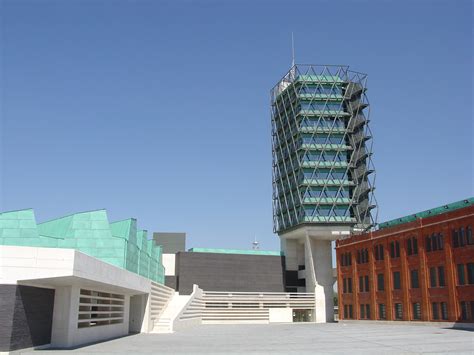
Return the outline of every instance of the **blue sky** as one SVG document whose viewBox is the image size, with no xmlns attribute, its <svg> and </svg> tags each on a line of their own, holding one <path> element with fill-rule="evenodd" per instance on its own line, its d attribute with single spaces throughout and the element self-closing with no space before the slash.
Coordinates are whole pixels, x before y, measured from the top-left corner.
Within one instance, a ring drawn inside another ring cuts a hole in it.
<svg viewBox="0 0 474 355">
<path fill-rule="evenodd" d="M 347 64 L 354 70 L 368 73 L 377 181 L 376 195 L 380 205 L 379 222 L 473 196 L 472 39 L 472 5 L 470 1 L 175 1 L 2 0 L 0 13 L 2 18 L 1 89 L 0 211 L 34 207 L 39 222 L 78 211 L 107 208 L 111 221 L 136 216 L 141 227 L 153 231 L 187 231 L 189 247 L 249 248 L 256 233 L 263 249 L 279 249 L 278 239 L 272 232 L 271 191 L 271 156 L 269 91 L 291 64 L 291 31 L 295 33 L 296 63 Z"/>
</svg>

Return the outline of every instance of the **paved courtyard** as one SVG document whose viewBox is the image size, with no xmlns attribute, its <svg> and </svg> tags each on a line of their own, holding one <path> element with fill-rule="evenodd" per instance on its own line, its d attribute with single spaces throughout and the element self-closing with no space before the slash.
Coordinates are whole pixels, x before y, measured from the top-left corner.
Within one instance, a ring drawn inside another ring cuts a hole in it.
<svg viewBox="0 0 474 355">
<path fill-rule="evenodd" d="M 72 353 L 95 354 L 115 354 L 119 353 L 132 355 L 142 353 L 171 354 L 234 354 L 239 353 L 262 354 L 313 354 L 317 353 L 366 354 L 383 354 L 387 353 L 400 354 L 439 353 L 474 354 L 474 331 L 447 329 L 443 326 L 398 324 L 365 324 L 357 323 L 343 324 L 339 323 L 323 324 L 298 323 L 296 324 L 247 325 L 204 325 L 180 331 L 173 334 L 139 334 L 92 345 L 68 351 L 59 351 L 41 350 L 26 352 L 34 355 Z"/>
</svg>

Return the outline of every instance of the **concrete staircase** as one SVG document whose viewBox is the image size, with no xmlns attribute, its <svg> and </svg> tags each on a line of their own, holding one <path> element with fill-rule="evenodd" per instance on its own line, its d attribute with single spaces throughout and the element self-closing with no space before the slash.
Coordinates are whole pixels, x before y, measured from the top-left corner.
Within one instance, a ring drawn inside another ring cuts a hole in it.
<svg viewBox="0 0 474 355">
<path fill-rule="evenodd" d="M 185 306 L 190 299 L 190 295 L 180 295 L 176 291 L 162 313 L 158 318 L 153 321 L 153 329 L 150 333 L 173 333 L 173 322 Z"/>
</svg>

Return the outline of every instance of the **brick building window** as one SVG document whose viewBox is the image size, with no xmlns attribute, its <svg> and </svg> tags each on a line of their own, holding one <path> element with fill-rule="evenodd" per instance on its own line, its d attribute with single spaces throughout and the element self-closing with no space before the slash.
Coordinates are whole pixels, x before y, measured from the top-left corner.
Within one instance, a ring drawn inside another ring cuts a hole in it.
<svg viewBox="0 0 474 355">
<path fill-rule="evenodd" d="M 467 266 L 467 276 L 468 284 L 474 284 L 474 263 L 468 263 Z"/>
<path fill-rule="evenodd" d="M 386 308 L 385 304 L 379 304 L 379 319 L 381 320 L 385 320 L 386 318 Z"/>
<path fill-rule="evenodd" d="M 400 272 L 396 271 L 397 272 L 393 272 L 393 288 L 396 289 L 400 289 L 401 287 L 401 283 Z"/>
<path fill-rule="evenodd" d="M 458 229 L 453 229 L 452 232 L 452 244 L 454 248 L 456 248 L 464 246 L 464 243 L 462 238 L 460 239 L 459 237 L 459 233 Z"/>
<path fill-rule="evenodd" d="M 457 267 L 458 285 L 465 285 L 466 282 L 465 277 L 465 269 L 464 264 L 458 264 Z"/>
<path fill-rule="evenodd" d="M 466 228 L 462 227 L 455 229 L 452 230 L 452 244 L 454 248 L 463 247 L 466 245 L 474 245 L 474 240 L 472 232 L 472 228 L 469 224 Z"/>
<path fill-rule="evenodd" d="M 430 286 L 431 288 L 438 287 L 445 287 L 445 273 L 444 266 L 443 266 L 436 267 L 430 267 L 429 271 L 430 275 Z"/>
<path fill-rule="evenodd" d="M 460 303 L 461 315 L 461 320 L 468 320 L 469 318 L 469 303 L 465 301 L 461 301 Z"/>
<path fill-rule="evenodd" d="M 370 319 L 370 305 L 368 304 L 360 304 L 360 318 L 363 319 Z"/>
<path fill-rule="evenodd" d="M 417 255 L 418 253 L 418 246 L 417 239 L 416 237 L 412 237 L 408 239 L 407 238 L 406 244 L 407 242 L 407 255 Z"/>
<path fill-rule="evenodd" d="M 441 307 L 441 315 L 443 320 L 447 320 L 448 318 L 448 311 L 447 304 L 446 302 L 442 302 L 440 303 Z"/>
<path fill-rule="evenodd" d="M 439 306 L 437 302 L 433 302 L 432 305 L 432 315 L 434 320 L 439 320 Z"/>
<path fill-rule="evenodd" d="M 400 257 L 400 245 L 398 241 L 392 241 L 390 244 L 390 254 L 391 258 L 396 258 Z"/>
<path fill-rule="evenodd" d="M 359 279 L 359 292 L 369 292 L 369 276 L 367 275 L 365 276 L 360 276 Z"/>
<path fill-rule="evenodd" d="M 357 263 L 360 264 L 368 263 L 368 249 L 362 249 L 357 251 L 357 255 L 356 260 L 357 258 Z"/>
<path fill-rule="evenodd" d="M 438 268 L 438 286 L 440 287 L 444 287 L 445 285 L 445 277 L 444 268 L 445 267 L 441 266 L 439 267 Z"/>
<path fill-rule="evenodd" d="M 352 293 L 352 278 L 344 278 L 343 281 L 343 293 Z"/>
<path fill-rule="evenodd" d="M 377 277 L 377 290 L 380 291 L 384 291 L 384 274 L 378 274 Z"/>
<path fill-rule="evenodd" d="M 440 233 L 434 233 L 430 236 L 425 237 L 426 249 L 427 252 L 442 250 L 444 249 L 444 239 L 442 234 Z"/>
<path fill-rule="evenodd" d="M 379 261 L 380 260 L 384 260 L 384 250 L 383 245 L 376 245 L 375 248 L 375 260 Z"/>
<path fill-rule="evenodd" d="M 432 267 L 428 270 L 430 270 L 430 287 L 435 287 L 437 286 L 436 277 L 436 268 L 434 267 Z"/>
<path fill-rule="evenodd" d="M 411 281 L 411 288 L 419 288 L 419 281 L 418 270 L 412 270 L 410 271 Z"/>
<path fill-rule="evenodd" d="M 421 320 L 421 304 L 418 302 L 412 304 L 413 308 L 413 319 L 416 320 Z"/>
<path fill-rule="evenodd" d="M 351 254 L 350 252 L 346 252 L 346 253 L 341 254 L 341 266 L 350 266 L 351 264 Z"/>
<path fill-rule="evenodd" d="M 400 303 L 395 303 L 394 307 L 395 315 L 395 319 L 397 320 L 401 320 L 403 319 L 402 304 Z"/>
<path fill-rule="evenodd" d="M 352 304 L 348 304 L 350 305 L 344 305 L 344 318 L 347 319 L 353 319 L 353 308 Z"/>
</svg>

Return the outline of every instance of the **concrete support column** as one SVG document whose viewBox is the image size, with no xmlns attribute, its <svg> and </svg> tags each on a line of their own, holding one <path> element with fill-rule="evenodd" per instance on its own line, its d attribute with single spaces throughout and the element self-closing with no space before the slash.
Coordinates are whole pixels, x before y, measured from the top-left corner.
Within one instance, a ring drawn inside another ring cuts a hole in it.
<svg viewBox="0 0 474 355">
<path fill-rule="evenodd" d="M 279 235 L 281 239 L 282 249 L 286 258 L 286 270 L 297 270 L 299 265 L 304 262 L 304 274 L 306 285 L 305 290 L 306 292 L 315 294 L 315 314 L 313 318 L 314 322 L 322 323 L 334 321 L 334 301 L 333 303 L 334 292 L 333 288 L 334 282 L 332 259 L 332 241 L 350 234 L 350 227 L 344 226 L 302 226 L 295 229 Z"/>
<path fill-rule="evenodd" d="M 333 288 L 332 261 L 331 241 L 312 238 L 307 235 L 305 242 L 306 286 L 308 292 L 313 292 L 314 289 L 316 306 L 315 313 L 315 317 L 314 321 L 318 323 L 332 322 L 334 319 Z"/>
<path fill-rule="evenodd" d="M 54 347 L 64 348 L 72 346 L 75 340 L 74 337 L 76 332 L 79 306 L 79 286 L 65 286 L 63 287 L 59 287 L 55 289 L 55 296 L 53 314 L 53 319 L 51 339 L 51 346 Z"/>
</svg>

